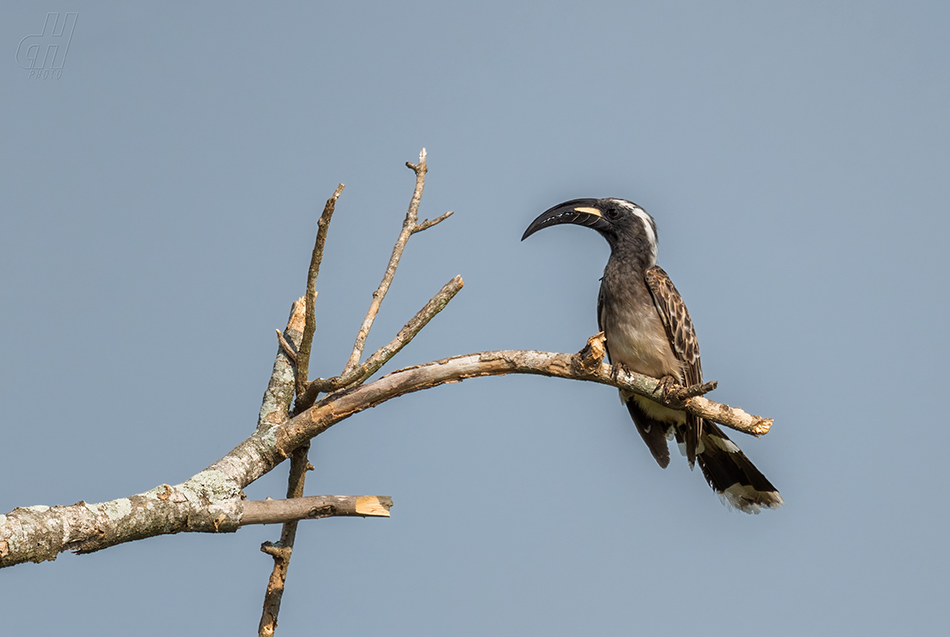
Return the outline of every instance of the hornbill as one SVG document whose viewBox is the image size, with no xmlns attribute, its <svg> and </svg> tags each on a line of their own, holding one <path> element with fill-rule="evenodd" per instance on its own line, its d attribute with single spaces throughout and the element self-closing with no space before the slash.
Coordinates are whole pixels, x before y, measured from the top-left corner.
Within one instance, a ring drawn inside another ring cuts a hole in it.
<svg viewBox="0 0 950 637">
<path fill-rule="evenodd" d="M 598 304 L 598 325 L 605 335 L 608 359 L 614 364 L 661 380 L 660 390 L 665 391 L 673 383 L 688 386 L 703 383 L 698 342 L 687 308 L 666 272 L 657 265 L 657 234 L 654 219 L 639 206 L 627 200 L 612 198 L 598 199 L 587 198 L 568 201 L 551 208 L 535 219 L 525 231 L 522 240 L 541 229 L 554 225 L 570 223 L 589 227 L 599 232 L 610 244 L 611 254 L 602 276 Z M 620 395 L 644 441 L 660 467 L 665 468 L 670 460 L 668 440 L 676 439 L 691 468 L 696 460 L 709 484 L 725 503 L 747 513 L 757 513 L 762 508 L 779 508 L 784 502 L 778 491 L 716 424 L 684 411 L 674 410 L 642 396 L 622 391 Z"/>
</svg>

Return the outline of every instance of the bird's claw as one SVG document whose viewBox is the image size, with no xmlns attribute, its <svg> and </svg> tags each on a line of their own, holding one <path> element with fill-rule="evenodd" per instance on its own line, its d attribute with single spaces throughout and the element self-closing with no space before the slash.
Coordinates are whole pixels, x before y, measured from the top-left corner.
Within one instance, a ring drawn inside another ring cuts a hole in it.
<svg viewBox="0 0 950 637">
<path fill-rule="evenodd" d="M 717 388 L 718 382 L 712 381 L 686 386 L 680 386 L 675 378 L 671 376 L 666 376 L 658 380 L 657 386 L 653 393 L 655 396 L 658 392 L 669 405 L 682 408 L 689 399 L 694 397 L 701 396 Z"/>
<path fill-rule="evenodd" d="M 670 374 L 659 379 L 656 387 L 653 393 L 655 395 L 659 394 L 663 398 L 668 401 L 675 398 L 675 392 L 673 391 L 673 387 L 678 385 L 677 379 Z"/>
</svg>

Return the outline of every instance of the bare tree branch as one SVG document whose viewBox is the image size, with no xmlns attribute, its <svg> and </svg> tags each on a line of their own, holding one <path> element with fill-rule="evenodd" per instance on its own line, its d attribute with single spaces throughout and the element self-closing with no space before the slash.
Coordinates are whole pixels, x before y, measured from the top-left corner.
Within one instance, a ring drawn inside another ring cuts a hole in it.
<svg viewBox="0 0 950 637">
<path fill-rule="evenodd" d="M 308 496 L 282 500 L 246 501 L 240 525 L 285 523 L 286 522 L 337 516 L 390 517 L 389 509 L 394 505 L 390 496 Z"/>
<path fill-rule="evenodd" d="M 345 186 L 341 183 L 326 203 L 319 221 L 308 273 L 305 296 L 303 300 L 304 309 L 303 332 L 294 331 L 289 333 L 293 346 L 277 332 L 281 347 L 293 364 L 294 388 L 286 388 L 285 392 L 297 395 L 299 408 L 299 399 L 306 390 L 313 337 L 316 329 L 315 305 L 316 285 L 323 256 L 329 225 L 338 199 Z M 274 633 L 294 544 L 299 517 L 282 518 L 283 525 L 280 539 L 277 544 L 280 550 L 265 551 L 273 556 L 274 564 L 271 575 L 268 580 L 259 628 L 259 635 L 266 636 Z M 314 469 L 308 458 L 310 444 L 308 440 L 292 452 L 286 498 L 294 499 L 303 497 L 307 471 Z M 282 417 L 286 420 L 289 408 L 289 404 L 283 406 Z M 265 547 L 275 549 L 274 545 L 267 543 Z M 291 355 L 294 345 L 298 350 Z"/>
<path fill-rule="evenodd" d="M 361 411 L 401 395 L 471 378 L 512 374 L 535 374 L 577 380 L 591 381 L 614 386 L 650 398 L 674 408 L 681 408 L 707 419 L 748 434 L 761 435 L 769 431 L 772 420 L 748 414 L 740 409 L 713 402 L 701 396 L 690 397 L 683 403 L 675 399 L 677 391 L 684 388 L 674 384 L 669 388 L 673 398 L 668 399 L 658 391 L 660 385 L 657 379 L 609 365 L 590 353 L 590 345 L 576 355 L 517 350 L 485 352 L 453 357 L 393 372 L 372 383 L 333 394 L 294 418 L 276 434 L 278 449 L 292 449 L 302 441 L 318 435 L 341 420 Z"/>
<path fill-rule="evenodd" d="M 315 299 L 315 278 L 322 255 L 322 243 L 319 230 L 308 277 L 307 294 L 294 304 L 284 338 L 278 330 L 280 345 L 264 402 L 268 405 L 268 394 L 272 392 L 280 395 L 280 399 L 268 421 L 276 425 L 284 424 L 289 417 L 290 405 L 295 393 L 296 381 L 301 374 L 296 350 L 309 331 L 312 340 L 315 322 L 313 303 Z M 274 563 L 265 593 L 258 635 L 273 635 L 276 625 L 297 529 L 297 520 L 285 520 L 277 546 L 267 543 L 273 550 L 265 551 L 273 557 Z M 298 498 L 303 495 L 306 471 L 312 468 L 307 457 L 310 446 L 308 442 L 295 449 L 292 455 L 288 480 L 287 498 Z M 328 221 L 327 208 L 333 208 L 328 200 L 324 213 Z M 304 377 L 309 362 L 305 361 L 303 365 Z M 261 423 L 265 421 L 263 407 Z M 341 191 L 339 187 L 335 196 Z"/>
<path fill-rule="evenodd" d="M 389 496 L 320 496 L 302 497 L 298 496 L 291 499 L 245 502 L 242 525 L 255 524 L 285 523 L 281 539 L 278 543 L 265 542 L 261 547 L 261 551 L 273 556 L 275 565 L 269 578 L 259 629 L 259 636 L 269 636 L 275 633 L 289 564 L 293 551 L 297 522 L 303 519 L 314 519 L 332 516 L 373 516 L 388 517 L 393 503 Z M 299 456 L 305 458 L 310 445 L 303 445 L 294 452 L 294 461 Z M 292 463 L 290 484 L 294 484 Z"/>
<path fill-rule="evenodd" d="M 234 497 L 206 503 L 195 490 L 183 486 L 163 485 L 143 494 L 99 504 L 79 503 L 69 506 L 17 508 L 5 515 L 0 515 L 0 528 L 4 528 L 4 539 L 0 540 L 0 566 L 7 566 L 28 561 L 39 562 L 55 559 L 59 553 L 67 550 L 82 554 L 94 552 L 118 544 L 154 536 L 184 532 L 222 533 L 235 531 L 242 525 L 263 524 L 288 520 L 336 516 L 366 516 L 387 517 L 391 499 L 386 496 L 318 496 L 288 500 L 255 502 Z M 309 506 L 297 504 L 298 500 L 316 503 Z M 319 515 L 308 513 L 315 506 Z"/>
<path fill-rule="evenodd" d="M 312 253 L 310 266 L 308 272 L 305 301 L 306 305 L 306 320 L 304 334 L 297 353 L 296 370 L 296 395 L 301 397 L 306 389 L 309 371 L 309 363 L 313 337 L 316 323 L 315 314 L 316 283 L 322 261 L 325 244 L 329 226 L 337 201 L 344 188 L 344 184 L 340 183 L 331 197 L 326 201 L 324 210 L 318 222 L 318 229 Z"/>
<path fill-rule="evenodd" d="M 263 399 L 257 427 L 268 427 L 283 424 L 288 418 L 289 409 L 294 397 L 296 349 L 300 344 L 305 326 L 305 315 L 306 311 L 305 298 L 300 298 L 292 305 L 291 312 L 284 334 L 278 333 L 279 349 L 276 356 L 271 376 Z"/>
<path fill-rule="evenodd" d="M 287 500 L 270 500 L 254 502 L 245 502 L 245 510 L 241 524 L 256 524 L 283 523 L 280 540 L 275 544 L 266 541 L 260 549 L 274 558 L 274 564 L 265 593 L 261 619 L 259 623 L 259 636 L 274 635 L 290 562 L 295 544 L 298 521 L 305 518 L 327 517 L 323 515 L 312 515 L 306 510 L 301 509 L 301 500 L 314 502 L 332 496 L 313 496 L 309 498 L 303 498 L 306 472 L 314 468 L 307 459 L 311 443 L 307 442 L 299 446 L 292 454 L 288 479 Z M 327 505 L 321 502 L 313 505 L 315 511 L 324 509 Z"/>
<path fill-rule="evenodd" d="M 357 366 L 371 326 L 394 275 L 400 257 L 410 236 L 444 220 L 451 212 L 431 222 L 416 223 L 417 213 L 424 185 L 425 166 L 425 150 L 422 149 L 419 166 L 406 164 L 416 172 L 416 185 L 404 225 L 393 251 L 389 266 L 361 328 L 350 361 L 341 375 L 333 379 L 331 383 L 306 383 L 309 376 L 309 359 L 316 322 L 315 313 L 316 282 L 322 258 L 327 231 L 337 199 L 344 186 L 340 184 L 333 196 L 328 200 L 320 219 L 308 275 L 306 294 L 306 319 L 302 342 L 296 355 L 291 357 L 295 364 L 297 404 L 294 411 L 298 413 L 311 406 L 320 392 L 362 383 L 404 347 L 451 299 L 462 287 L 461 277 L 455 277 L 410 321 L 390 344 L 380 349 L 363 364 Z M 275 545 L 267 543 L 261 549 L 274 557 L 274 567 L 268 582 L 258 634 L 263 637 L 274 635 L 297 529 L 297 518 L 284 523 L 280 541 Z M 306 470 L 313 468 L 308 461 L 309 441 L 307 441 L 292 452 L 287 498 L 299 498 L 303 496 Z M 289 349 L 285 341 L 281 339 L 282 348 Z"/>
<path fill-rule="evenodd" d="M 381 304 L 387 293 L 406 245 L 411 235 L 426 229 L 448 218 L 452 213 L 447 213 L 432 221 L 418 222 L 418 210 L 425 183 L 425 177 L 427 170 L 425 149 L 421 150 L 418 164 L 405 164 L 416 173 L 416 182 L 412 198 L 400 234 L 395 243 L 391 257 L 381 282 L 375 292 L 369 309 L 360 328 L 350 357 L 341 376 L 348 376 L 358 365 L 364 349 L 365 343 Z"/>
<path fill-rule="evenodd" d="M 317 379 L 310 383 L 304 397 L 297 402 L 307 407 L 311 406 L 320 392 L 329 392 L 361 383 L 377 371 L 403 348 L 423 329 L 434 316 L 443 310 L 451 300 L 462 288 L 464 284 L 460 276 L 456 276 L 450 281 L 405 325 L 391 342 L 378 350 L 363 363 L 346 374 L 328 379 Z"/>
<path fill-rule="evenodd" d="M 475 377 L 515 374 L 533 374 L 595 382 L 623 389 L 672 405 L 656 393 L 659 380 L 606 365 L 590 345 L 576 355 L 520 350 L 486 352 L 457 356 L 393 372 L 376 381 L 332 394 L 283 425 L 259 429 L 223 458 L 189 480 L 174 487 L 164 485 L 138 496 L 94 505 L 82 503 L 69 507 L 16 509 L 6 516 L 0 515 L 0 568 L 21 562 L 53 559 L 63 549 L 85 553 L 150 536 L 187 531 L 204 532 L 234 531 L 240 524 L 239 508 L 241 489 L 271 470 L 300 445 L 348 417 L 401 395 Z M 754 416 L 738 409 L 697 396 L 685 400 L 686 410 L 742 432 L 759 435 L 767 433 L 773 420 Z"/>
</svg>

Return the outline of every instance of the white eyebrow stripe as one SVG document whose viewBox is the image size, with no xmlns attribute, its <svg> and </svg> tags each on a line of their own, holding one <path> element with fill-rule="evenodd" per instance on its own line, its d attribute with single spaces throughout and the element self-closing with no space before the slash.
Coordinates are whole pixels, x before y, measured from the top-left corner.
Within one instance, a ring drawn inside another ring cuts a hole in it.
<svg viewBox="0 0 950 637">
<path fill-rule="evenodd" d="M 654 253 L 656 252 L 657 240 L 656 234 L 654 228 L 654 223 L 651 217 L 646 212 L 639 208 L 634 208 L 633 211 L 636 216 L 642 221 L 651 246 Z"/>
<path fill-rule="evenodd" d="M 655 223 L 650 215 L 637 205 L 623 199 L 614 198 L 609 200 L 616 203 L 630 211 L 642 221 L 651 249 L 653 262 L 655 265 L 657 252 L 657 238 L 655 228 Z"/>
</svg>

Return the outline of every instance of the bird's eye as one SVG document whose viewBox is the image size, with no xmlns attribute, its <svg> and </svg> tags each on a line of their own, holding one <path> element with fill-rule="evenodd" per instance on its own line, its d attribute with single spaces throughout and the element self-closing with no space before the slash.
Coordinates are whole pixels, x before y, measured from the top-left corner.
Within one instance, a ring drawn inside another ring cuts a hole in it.
<svg viewBox="0 0 950 637">
<path fill-rule="evenodd" d="M 614 220 L 620 216 L 620 211 L 615 208 L 608 208 L 606 211 L 606 215 L 609 219 Z"/>
</svg>

